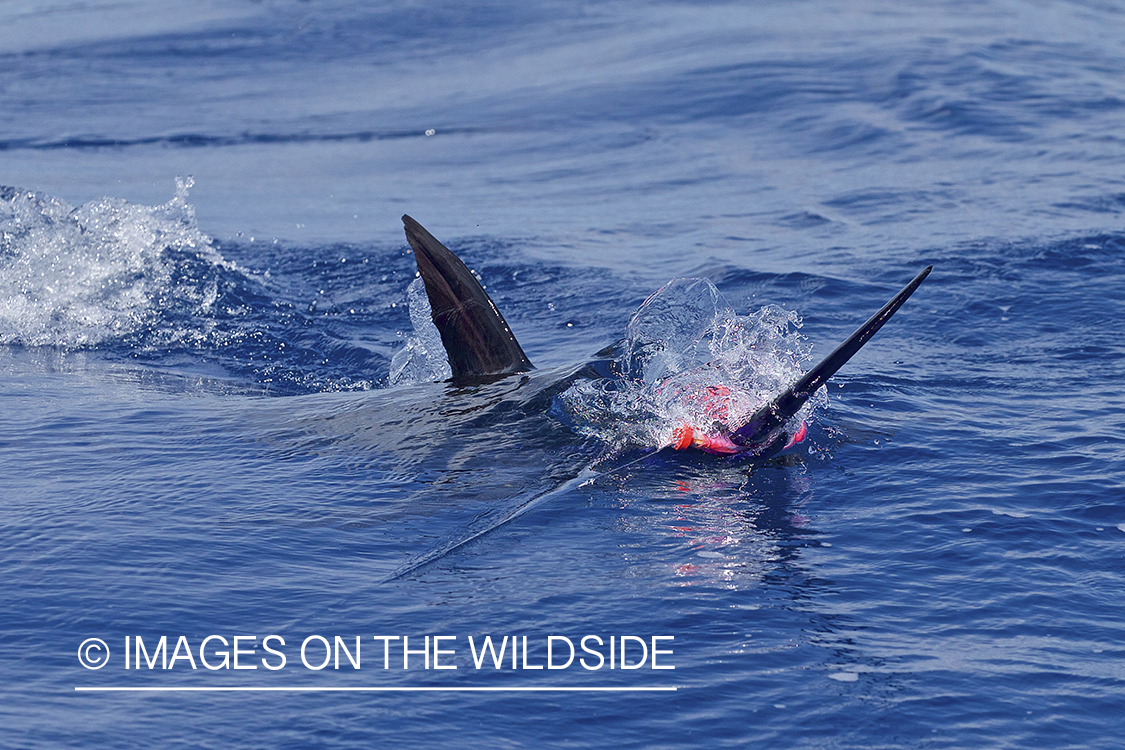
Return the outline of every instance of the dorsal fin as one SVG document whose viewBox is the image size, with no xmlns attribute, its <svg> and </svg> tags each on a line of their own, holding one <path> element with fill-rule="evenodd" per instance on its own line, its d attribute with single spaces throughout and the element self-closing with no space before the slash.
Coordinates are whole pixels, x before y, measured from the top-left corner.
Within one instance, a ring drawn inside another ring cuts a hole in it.
<svg viewBox="0 0 1125 750">
<path fill-rule="evenodd" d="M 429 299 L 432 319 L 440 334 L 452 371 L 454 382 L 474 382 L 528 370 L 533 367 L 490 297 L 462 261 L 409 215 L 402 216 L 407 239 L 414 252 L 416 263 Z"/>
<path fill-rule="evenodd" d="M 771 401 L 756 412 L 746 424 L 734 431 L 730 437 L 731 441 L 742 446 L 767 448 L 779 440 L 778 430 L 802 408 L 812 395 L 834 375 L 896 312 L 913 293 L 932 270 L 932 264 L 922 271 L 875 314 L 824 359 Z"/>
</svg>

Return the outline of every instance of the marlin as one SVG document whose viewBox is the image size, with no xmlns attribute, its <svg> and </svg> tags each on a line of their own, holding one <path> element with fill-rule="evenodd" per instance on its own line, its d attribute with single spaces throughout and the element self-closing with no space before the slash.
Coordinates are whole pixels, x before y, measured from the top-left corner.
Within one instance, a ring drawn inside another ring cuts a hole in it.
<svg viewBox="0 0 1125 750">
<path fill-rule="evenodd" d="M 487 383 L 535 369 L 497 307 L 465 264 L 412 217 L 403 215 L 404 228 L 429 300 L 432 320 L 438 330 L 452 370 L 452 384 L 463 385 Z M 901 307 L 931 272 L 933 266 L 927 266 L 818 364 L 775 395 L 739 424 L 718 424 L 714 431 L 700 431 L 685 425 L 676 430 L 668 447 L 678 450 L 698 449 L 708 453 L 765 459 L 804 439 L 806 425 L 793 426 L 792 420 L 815 393 L 853 357 Z M 614 377 L 613 362 L 602 359 L 577 371 L 572 377 Z M 598 355 L 612 355 L 612 346 Z M 721 392 L 711 394 L 721 399 Z"/>
<path fill-rule="evenodd" d="M 433 395 L 412 409 L 408 419 L 396 418 L 395 422 L 429 437 L 424 443 L 398 438 L 387 445 L 408 460 L 414 451 L 438 451 L 450 456 L 458 471 L 487 471 L 491 481 L 473 483 L 473 493 L 485 492 L 497 505 L 474 515 L 474 520 L 452 537 L 400 566 L 384 581 L 399 579 L 477 540 L 548 501 L 570 491 L 678 451 L 696 450 L 720 456 L 723 461 L 764 462 L 805 437 L 805 424 L 795 418 L 816 392 L 890 319 L 929 274 L 932 267 L 927 267 L 824 359 L 737 423 L 717 418 L 704 430 L 684 425 L 672 432 L 672 441 L 634 451 L 608 452 L 594 440 L 581 440 L 553 414 L 557 397 L 579 381 L 611 379 L 622 381 L 630 377 L 627 354 L 616 343 L 598 352 L 593 360 L 574 368 L 546 371 L 536 370 L 492 299 L 461 260 L 408 214 L 402 220 L 430 306 L 431 318 L 438 331 L 452 371 L 439 413 L 460 415 L 437 430 L 437 422 L 447 417 L 433 414 Z M 703 396 L 714 399 L 716 417 L 727 414 L 722 387 L 706 386 Z M 548 467 L 540 482 L 528 486 L 524 474 L 529 466 Z M 558 450 L 569 443 L 571 450 Z"/>
</svg>

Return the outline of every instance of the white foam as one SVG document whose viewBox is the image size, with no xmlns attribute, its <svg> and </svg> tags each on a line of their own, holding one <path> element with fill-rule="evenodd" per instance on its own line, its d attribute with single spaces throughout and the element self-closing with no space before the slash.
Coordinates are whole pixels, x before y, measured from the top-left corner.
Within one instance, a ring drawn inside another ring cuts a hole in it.
<svg viewBox="0 0 1125 750">
<path fill-rule="evenodd" d="M 92 346 L 133 332 L 150 323 L 166 299 L 187 302 L 205 313 L 218 297 L 214 284 L 181 283 L 173 277 L 174 262 L 168 252 L 185 251 L 214 263 L 224 263 L 209 241 L 196 227 L 193 207 L 186 201 L 191 179 L 177 179 L 176 195 L 166 204 L 153 207 L 131 204 L 121 199 L 103 198 L 74 209 L 61 200 L 36 192 L 0 187 L 0 344 L 76 348 Z"/>
</svg>

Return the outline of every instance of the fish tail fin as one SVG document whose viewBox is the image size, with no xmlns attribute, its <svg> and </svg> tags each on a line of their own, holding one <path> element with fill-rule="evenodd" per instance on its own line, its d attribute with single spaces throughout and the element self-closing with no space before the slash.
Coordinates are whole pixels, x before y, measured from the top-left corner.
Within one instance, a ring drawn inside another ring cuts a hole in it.
<svg viewBox="0 0 1125 750">
<path fill-rule="evenodd" d="M 922 283 L 932 270 L 931 264 L 921 272 L 878 311 L 826 357 L 785 390 L 757 411 L 746 424 L 734 431 L 730 437 L 731 441 L 752 450 L 766 452 L 776 444 L 784 445 L 778 432 L 836 372 L 860 350 L 898 310 Z"/>
</svg>

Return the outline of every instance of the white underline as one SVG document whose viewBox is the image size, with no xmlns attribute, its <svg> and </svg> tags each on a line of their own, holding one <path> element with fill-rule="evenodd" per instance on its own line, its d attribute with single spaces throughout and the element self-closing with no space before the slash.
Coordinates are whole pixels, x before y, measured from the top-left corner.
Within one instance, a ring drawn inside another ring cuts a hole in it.
<svg viewBox="0 0 1125 750">
<path fill-rule="evenodd" d="M 144 687 L 140 686 L 118 687 L 103 687 L 77 686 L 73 689 L 78 692 L 675 692 L 678 687 L 574 687 L 552 686 L 528 687 L 346 687 L 288 686 L 268 687 L 245 686 L 181 687 Z"/>
</svg>

